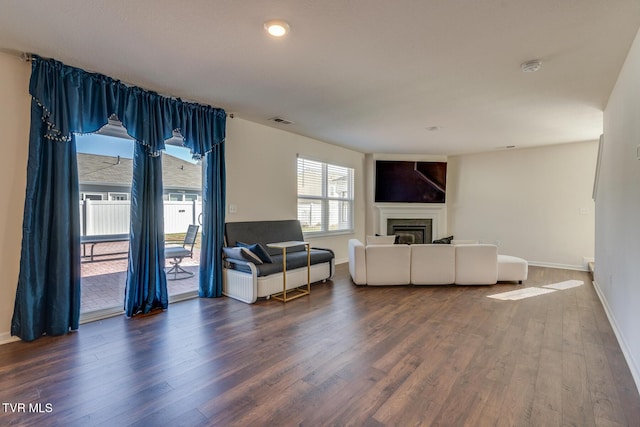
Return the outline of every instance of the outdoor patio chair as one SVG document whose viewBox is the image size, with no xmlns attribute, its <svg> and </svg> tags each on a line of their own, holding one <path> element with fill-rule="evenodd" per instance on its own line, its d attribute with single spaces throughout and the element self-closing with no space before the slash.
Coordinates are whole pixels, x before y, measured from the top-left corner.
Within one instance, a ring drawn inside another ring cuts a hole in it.
<svg viewBox="0 0 640 427">
<path fill-rule="evenodd" d="M 188 278 L 193 276 L 194 272 L 189 272 L 182 268 L 180 264 L 185 257 L 191 258 L 193 254 L 193 248 L 198 234 L 199 226 L 197 225 L 189 225 L 186 235 L 181 245 L 169 245 L 165 247 L 165 258 L 168 259 L 172 258 L 171 267 L 167 272 L 167 280 L 179 280 Z M 169 276 L 173 274 L 173 278 Z"/>
</svg>

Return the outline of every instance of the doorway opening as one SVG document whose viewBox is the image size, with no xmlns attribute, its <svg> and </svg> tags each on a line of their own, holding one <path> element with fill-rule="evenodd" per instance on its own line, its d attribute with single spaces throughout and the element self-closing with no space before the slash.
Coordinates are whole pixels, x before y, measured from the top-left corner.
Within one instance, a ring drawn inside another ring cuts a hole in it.
<svg viewBox="0 0 640 427">
<path fill-rule="evenodd" d="M 81 322 L 91 321 L 123 313 L 124 299 L 128 262 L 132 175 L 134 142 L 122 127 L 106 125 L 116 130 L 76 136 L 80 199 L 81 249 Z M 200 246 L 202 202 L 202 168 L 199 162 L 192 160 L 188 148 L 168 145 L 162 156 L 165 241 L 167 245 L 183 244 L 189 225 L 200 225 L 191 256 L 180 259 L 180 266 L 191 274 L 167 282 L 170 303 L 197 296 L 199 278 Z M 166 270 L 170 269 L 175 260 L 170 258 L 166 260 Z"/>
</svg>

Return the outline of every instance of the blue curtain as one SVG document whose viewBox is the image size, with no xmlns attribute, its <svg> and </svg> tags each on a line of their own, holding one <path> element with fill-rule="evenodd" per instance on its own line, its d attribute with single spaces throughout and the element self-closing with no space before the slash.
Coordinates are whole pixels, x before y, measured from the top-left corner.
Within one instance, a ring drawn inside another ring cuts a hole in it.
<svg viewBox="0 0 640 427">
<path fill-rule="evenodd" d="M 11 329 L 11 333 L 29 342 L 44 334 L 61 335 L 78 328 L 80 307 L 80 252 L 78 182 L 75 147 L 74 140 L 67 143 L 46 140 L 48 125 L 42 118 L 42 108 L 32 99 L 31 108 L 31 121 L 26 194 L 24 209 L 23 232 L 19 277 Z"/>
<path fill-rule="evenodd" d="M 222 260 L 221 256 L 224 239 L 225 205 L 225 191 L 226 185 L 225 180 L 224 143 L 216 145 L 204 158 L 203 171 L 203 226 L 201 252 L 199 292 L 199 297 L 222 297 Z"/>
<path fill-rule="evenodd" d="M 164 273 L 161 165 L 158 155 L 176 128 L 185 137 L 184 145 L 190 149 L 195 158 L 208 157 L 212 151 L 223 153 L 216 161 L 218 171 L 210 176 L 222 175 L 222 197 L 224 201 L 224 159 L 222 146 L 225 136 L 226 115 L 224 110 L 171 98 L 130 86 L 106 76 L 67 66 L 57 61 L 34 56 L 29 91 L 32 97 L 32 114 L 20 271 L 11 329 L 13 334 L 25 340 L 32 340 L 44 334 L 59 335 L 78 328 L 80 305 L 80 256 L 78 178 L 73 133 L 92 133 L 105 125 L 112 114 L 117 116 L 137 143 L 132 193 L 137 202 L 132 203 L 131 246 L 125 306 L 127 314 L 144 313 L 156 307 L 166 307 L 166 278 Z M 203 224 L 203 232 L 211 236 L 219 234 L 218 222 L 210 221 Z M 219 258 L 222 239 L 218 237 L 208 251 L 208 257 Z M 221 269 L 220 260 L 207 260 L 210 269 Z M 220 273 L 204 270 L 205 275 L 219 281 Z"/>
<path fill-rule="evenodd" d="M 131 194 L 131 216 L 130 243 L 127 278 L 125 292 L 125 312 L 128 318 L 138 313 L 147 313 L 156 308 L 166 309 L 168 305 L 168 296 L 165 270 L 164 245 L 163 195 L 161 160 L 161 156 L 148 156 L 141 145 L 136 144 L 133 162 L 133 174 Z"/>
</svg>

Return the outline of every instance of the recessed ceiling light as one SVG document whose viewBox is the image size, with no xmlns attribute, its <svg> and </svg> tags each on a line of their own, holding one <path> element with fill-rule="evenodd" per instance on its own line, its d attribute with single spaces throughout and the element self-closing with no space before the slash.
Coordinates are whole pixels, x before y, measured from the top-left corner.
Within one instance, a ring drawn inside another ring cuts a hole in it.
<svg viewBox="0 0 640 427">
<path fill-rule="evenodd" d="M 283 37 L 288 34 L 290 30 L 290 26 L 286 21 L 280 20 L 271 20 L 264 23 L 264 27 L 267 32 L 274 37 L 278 38 Z"/>
<path fill-rule="evenodd" d="M 521 70 L 524 72 L 534 72 L 538 71 L 541 67 L 542 63 L 541 61 L 536 59 L 537 60 L 533 60 L 527 61 L 521 64 Z"/>
</svg>

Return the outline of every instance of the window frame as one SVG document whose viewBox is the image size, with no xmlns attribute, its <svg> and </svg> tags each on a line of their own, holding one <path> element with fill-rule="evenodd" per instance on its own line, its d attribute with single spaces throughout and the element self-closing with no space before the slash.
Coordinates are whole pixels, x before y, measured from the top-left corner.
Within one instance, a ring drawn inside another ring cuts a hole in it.
<svg viewBox="0 0 640 427">
<path fill-rule="evenodd" d="M 313 162 L 321 165 L 322 177 L 321 179 L 322 195 L 308 195 L 299 193 L 298 183 L 297 186 L 297 216 L 299 220 L 301 200 L 306 201 L 319 201 L 321 205 L 321 229 L 316 231 L 303 231 L 303 235 L 311 237 L 336 235 L 345 234 L 352 234 L 355 229 L 354 221 L 355 215 L 355 168 L 302 156 L 298 156 L 296 160 L 296 183 L 299 179 L 300 161 L 304 161 Z M 348 173 L 348 193 L 347 197 L 343 197 L 329 196 L 329 176 L 328 171 L 330 167 L 334 167 L 347 169 Z M 340 208 L 336 213 L 341 222 L 348 222 L 348 228 L 344 228 L 333 230 L 330 229 L 330 211 L 329 207 L 331 202 L 345 203 L 349 206 L 348 213 L 344 213 L 344 208 Z M 342 221 L 345 217 L 349 217 L 347 221 Z"/>
<path fill-rule="evenodd" d="M 122 192 L 108 192 L 108 196 L 107 200 L 114 201 L 129 201 L 131 200 L 130 193 Z M 125 197 L 123 198 L 117 198 L 119 197 Z"/>
<path fill-rule="evenodd" d="M 80 192 L 80 200 L 84 201 L 88 200 L 97 201 L 101 201 L 105 200 L 105 196 L 104 193 L 96 192 L 88 192 L 82 191 L 84 192 Z M 99 199 L 95 197 L 100 197 Z"/>
</svg>

